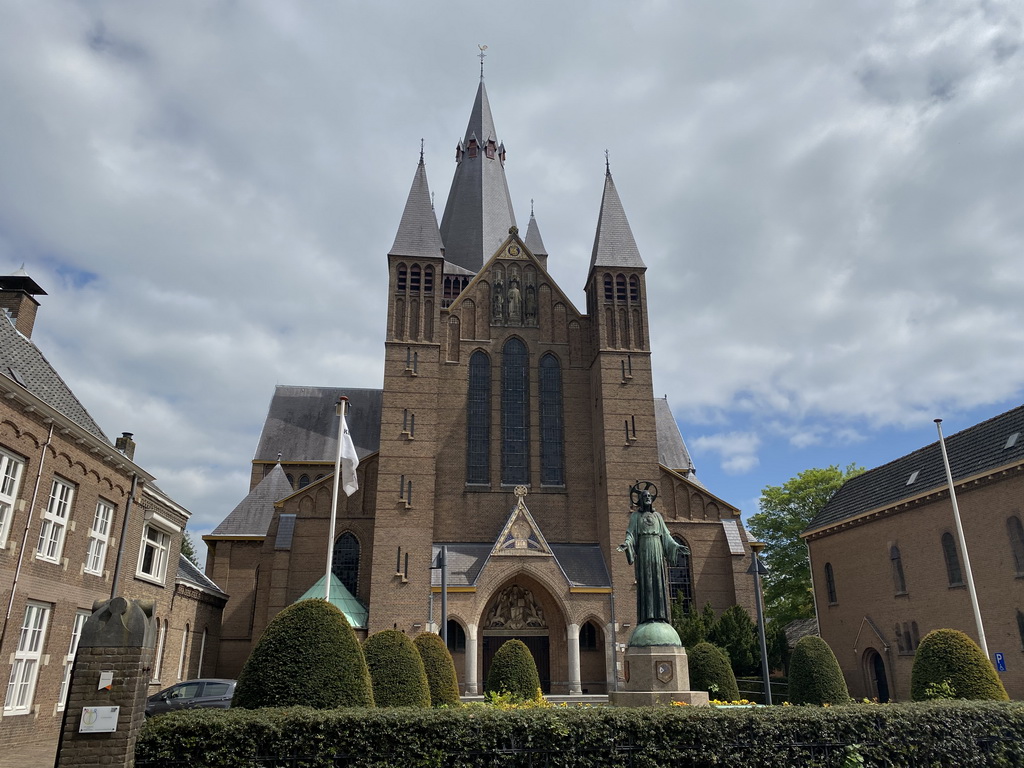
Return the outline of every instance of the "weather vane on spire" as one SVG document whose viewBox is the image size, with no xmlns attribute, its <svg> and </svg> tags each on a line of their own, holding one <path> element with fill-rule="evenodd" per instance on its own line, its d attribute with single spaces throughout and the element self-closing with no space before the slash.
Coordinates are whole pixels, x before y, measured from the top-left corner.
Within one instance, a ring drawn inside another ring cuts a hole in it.
<svg viewBox="0 0 1024 768">
<path fill-rule="evenodd" d="M 421 138 L 420 160 L 420 163 L 423 163 L 424 159 L 424 140 L 425 139 Z"/>
<path fill-rule="evenodd" d="M 606 168 L 606 173 L 610 174 L 610 170 L 609 151 L 608 149 L 605 150 Z"/>
<path fill-rule="evenodd" d="M 534 217 L 534 199 L 531 198 L 531 218 Z"/>
<path fill-rule="evenodd" d="M 488 48 L 488 45 L 478 44 L 478 48 L 480 52 L 478 56 L 480 59 L 480 75 L 482 81 L 484 77 L 484 59 L 486 56 L 485 52 Z"/>
</svg>

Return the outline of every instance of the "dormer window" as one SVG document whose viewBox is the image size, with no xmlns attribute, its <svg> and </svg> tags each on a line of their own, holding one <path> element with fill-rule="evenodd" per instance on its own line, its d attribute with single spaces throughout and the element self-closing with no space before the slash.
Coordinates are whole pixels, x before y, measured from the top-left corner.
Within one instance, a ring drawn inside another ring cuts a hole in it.
<svg viewBox="0 0 1024 768">
<path fill-rule="evenodd" d="M 492 140 L 488 140 L 485 150 L 485 154 L 488 159 L 495 159 L 495 142 Z"/>
<path fill-rule="evenodd" d="M 468 144 L 467 151 L 469 158 L 476 158 L 478 155 L 478 150 L 479 148 L 476 139 L 471 139 Z"/>
</svg>

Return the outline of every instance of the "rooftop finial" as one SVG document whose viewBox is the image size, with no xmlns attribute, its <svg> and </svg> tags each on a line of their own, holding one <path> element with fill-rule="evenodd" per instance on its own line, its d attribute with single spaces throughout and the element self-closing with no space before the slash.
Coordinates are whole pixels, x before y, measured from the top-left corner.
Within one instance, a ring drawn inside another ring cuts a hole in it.
<svg viewBox="0 0 1024 768">
<path fill-rule="evenodd" d="M 480 52 L 478 56 L 480 59 L 480 77 L 482 81 L 484 78 L 484 58 L 487 56 L 484 52 L 488 49 L 488 45 L 478 44 L 478 48 Z"/>
<path fill-rule="evenodd" d="M 534 199 L 531 198 L 531 218 L 534 217 Z"/>
<path fill-rule="evenodd" d="M 434 211 L 435 209 L 435 204 L 434 195 L 435 195 L 434 191 L 431 191 L 431 210 Z"/>
<path fill-rule="evenodd" d="M 610 174 L 609 150 L 605 149 L 606 169 L 606 174 Z"/>
<path fill-rule="evenodd" d="M 421 165 L 424 161 L 424 140 L 425 139 L 421 138 L 420 160 Z"/>
</svg>

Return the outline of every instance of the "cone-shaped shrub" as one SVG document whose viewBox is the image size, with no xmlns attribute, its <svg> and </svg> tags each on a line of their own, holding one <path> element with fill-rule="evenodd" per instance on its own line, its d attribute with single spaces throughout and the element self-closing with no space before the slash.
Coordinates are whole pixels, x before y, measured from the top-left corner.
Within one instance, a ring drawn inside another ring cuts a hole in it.
<svg viewBox="0 0 1024 768">
<path fill-rule="evenodd" d="M 533 700 L 539 695 L 540 682 L 536 664 L 527 646 L 520 640 L 512 639 L 504 642 L 495 653 L 487 678 L 485 689 L 485 693 L 507 693 L 515 700 Z"/>
<path fill-rule="evenodd" d="M 847 686 L 834 653 L 825 641 L 816 636 L 805 636 L 796 643 L 790 662 L 789 689 L 790 702 L 794 704 L 847 704 L 850 700 Z"/>
<path fill-rule="evenodd" d="M 738 685 L 728 657 L 722 650 L 708 642 L 702 642 L 687 650 L 690 684 L 690 689 L 697 691 L 709 691 L 710 698 L 722 701 L 734 701 L 739 699 Z"/>
<path fill-rule="evenodd" d="M 385 630 L 372 635 L 365 641 L 363 649 L 373 686 L 374 699 L 378 707 L 430 707 L 430 692 L 423 663 L 413 643 L 404 632 L 396 630 Z"/>
<path fill-rule="evenodd" d="M 414 645 L 420 656 L 426 673 L 430 694 L 431 705 L 437 707 L 446 705 L 451 706 L 460 704 L 459 692 L 455 667 L 449 651 L 441 637 L 433 633 L 421 633 L 414 639 Z"/>
<path fill-rule="evenodd" d="M 247 660 L 239 677 L 233 701 L 234 706 L 249 709 L 301 705 L 323 709 L 341 707 L 373 707 L 371 683 L 360 645 L 344 614 L 336 607 L 321 599 L 306 599 L 285 608 L 269 624 Z"/>
<path fill-rule="evenodd" d="M 917 701 L 936 697 L 928 691 L 930 686 L 940 686 L 947 683 L 954 698 L 1008 701 L 1008 695 L 994 668 L 977 644 L 963 632 L 952 629 L 937 629 L 927 634 L 921 641 L 916 651 L 911 678 L 911 697 Z"/>
</svg>

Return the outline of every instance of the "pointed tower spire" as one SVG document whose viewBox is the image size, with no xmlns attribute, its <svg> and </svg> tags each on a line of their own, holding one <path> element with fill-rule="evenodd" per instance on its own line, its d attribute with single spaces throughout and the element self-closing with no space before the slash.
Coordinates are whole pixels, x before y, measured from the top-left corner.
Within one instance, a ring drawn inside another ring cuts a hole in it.
<svg viewBox="0 0 1024 768">
<path fill-rule="evenodd" d="M 412 185 L 394 243 L 388 255 L 435 258 L 443 256 L 443 246 L 432 204 L 425 168 L 421 141 L 420 157 Z"/>
<path fill-rule="evenodd" d="M 645 268 L 612 178 L 606 156 L 606 172 L 604 189 L 594 243 L 590 268 L 591 273 L 597 267 L 624 267 Z"/>
<path fill-rule="evenodd" d="M 447 261 L 476 272 L 508 236 L 509 229 L 516 224 L 504 171 L 505 146 L 498 142 L 485 86 L 481 79 L 464 138 L 455 151 L 457 166 L 441 223 L 440 231 Z"/>
<path fill-rule="evenodd" d="M 548 255 L 547 251 L 544 245 L 534 213 L 531 200 L 531 213 L 526 235 L 525 244 L 529 251 L 536 256 L 542 257 Z"/>
</svg>

